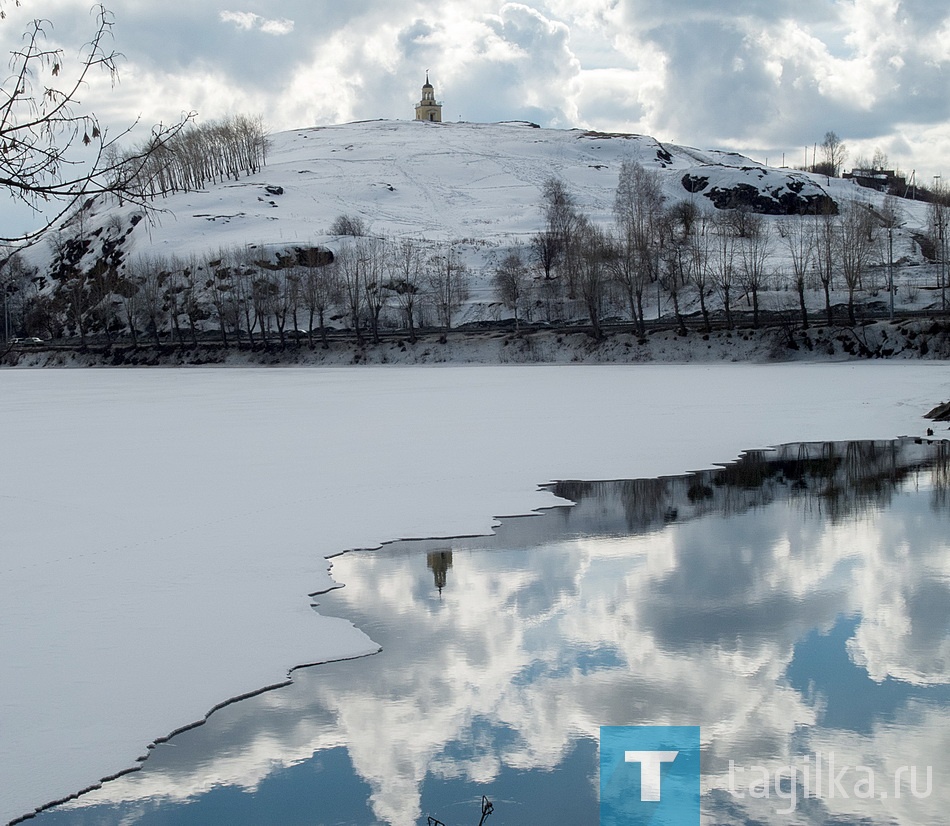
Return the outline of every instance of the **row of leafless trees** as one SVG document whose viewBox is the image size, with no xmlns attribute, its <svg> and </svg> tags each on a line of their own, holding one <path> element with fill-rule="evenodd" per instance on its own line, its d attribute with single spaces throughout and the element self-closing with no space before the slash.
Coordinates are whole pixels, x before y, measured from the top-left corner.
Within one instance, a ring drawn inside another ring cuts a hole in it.
<svg viewBox="0 0 950 826">
<path fill-rule="evenodd" d="M 469 307 L 469 317 L 497 321 L 506 307 L 517 328 L 524 321 L 567 322 L 586 319 L 594 336 L 602 336 L 604 319 L 624 320 L 645 336 L 648 311 L 673 314 L 682 329 L 688 313 L 695 312 L 708 331 L 715 315 L 733 327 L 739 308 L 747 309 L 758 326 L 763 293 L 781 294 L 781 310 L 797 304 L 801 324 L 807 328 L 822 296 L 824 321 L 834 324 L 833 299 L 845 290 L 852 324 L 861 295 L 884 290 L 894 231 L 902 222 L 895 198 L 874 209 L 863 203 L 843 204 L 835 215 L 829 212 L 775 219 L 746 211 L 703 208 L 703 199 L 668 202 L 655 172 L 630 161 L 623 164 L 614 200 L 614 222 L 598 226 L 582 213 L 564 181 L 552 178 L 543 186 L 543 227 L 526 242 L 508 247 L 490 267 L 494 301 L 481 299 Z M 279 251 L 249 247 L 186 260 L 148 256 L 127 260 L 121 255 L 122 226 L 106 227 L 97 261 L 89 267 L 84 234 L 53 237 L 54 265 L 47 274 L 31 273 L 14 257 L 1 271 L 5 334 L 77 335 L 84 344 L 88 335 L 153 340 L 197 341 L 202 333 L 219 334 L 226 343 L 327 342 L 328 329 L 346 327 L 358 341 L 379 340 L 382 329 L 403 329 L 413 341 L 420 325 L 447 331 L 468 299 L 470 275 L 462 259 L 460 244 L 349 235 L 335 257 L 313 245 Z M 931 234 L 946 252 L 946 216 L 934 207 Z"/>
<path fill-rule="evenodd" d="M 542 202 L 545 227 L 532 237 L 527 248 L 516 246 L 495 269 L 494 280 L 497 296 L 519 321 L 533 313 L 549 314 L 552 304 L 562 310 L 566 302 L 587 316 L 593 336 L 600 337 L 605 313 L 629 319 L 644 336 L 646 300 L 656 298 L 656 312 L 671 308 L 679 326 L 685 328 L 684 305 L 697 306 L 705 328 L 710 329 L 712 311 L 719 309 L 731 327 L 736 303 L 741 298 L 751 310 L 754 327 L 760 323 L 760 296 L 765 290 L 795 288 L 803 326 L 809 323 L 806 292 L 821 288 L 828 322 L 832 324 L 832 290 L 847 288 L 850 320 L 855 321 L 855 301 L 862 290 L 879 290 L 881 269 L 871 266 L 888 260 L 883 231 L 901 224 L 897 199 L 888 199 L 880 210 L 859 202 L 843 204 L 837 213 L 826 211 L 775 219 L 744 209 L 716 211 L 694 200 L 666 201 L 658 174 L 635 162 L 623 162 L 614 201 L 614 221 L 611 227 L 596 226 L 578 207 L 565 182 L 553 177 L 544 184 Z"/>
<path fill-rule="evenodd" d="M 154 197 L 182 191 L 193 191 L 213 183 L 256 173 L 265 164 L 268 145 L 267 137 L 261 119 L 236 114 L 222 120 L 190 125 L 168 139 L 159 141 L 155 139 L 130 151 L 128 156 L 142 159 L 138 164 L 125 163 L 120 165 L 125 171 L 133 167 L 138 178 L 136 189 Z"/>
<path fill-rule="evenodd" d="M 12 329 L 57 338 L 73 334 L 86 346 L 91 335 L 107 340 L 130 339 L 132 343 L 173 341 L 198 343 L 204 333 L 219 334 L 225 345 L 306 343 L 327 346 L 330 329 L 346 328 L 360 344 L 369 339 L 379 343 L 382 328 L 403 328 L 415 342 L 419 326 L 439 327 L 444 337 L 468 296 L 469 273 L 461 259 L 459 244 L 360 237 L 343 246 L 336 255 L 312 245 L 277 251 L 258 246 L 221 251 L 206 257 L 170 258 L 147 254 L 125 262 L 102 259 L 93 267 L 60 267 L 52 278 L 43 278 L 34 272 L 17 273 L 17 312 Z M 7 268 L 9 282 L 15 273 L 12 262 Z M 58 260 L 63 261 L 67 250 L 59 250 Z"/>
</svg>

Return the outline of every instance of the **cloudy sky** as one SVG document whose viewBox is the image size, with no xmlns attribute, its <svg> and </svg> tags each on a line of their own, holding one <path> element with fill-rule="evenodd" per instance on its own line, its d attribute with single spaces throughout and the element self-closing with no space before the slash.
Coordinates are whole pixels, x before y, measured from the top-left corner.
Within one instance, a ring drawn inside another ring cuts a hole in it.
<svg viewBox="0 0 950 826">
<path fill-rule="evenodd" d="M 146 124 L 195 110 L 203 120 L 234 112 L 262 115 L 271 130 L 376 118 L 410 119 L 428 68 L 446 120 L 491 121 L 525 118 L 546 126 L 646 133 L 663 140 L 701 147 L 734 149 L 774 164 L 803 164 L 806 150 L 832 129 L 848 144 L 849 162 L 882 150 L 893 164 L 929 182 L 950 155 L 950 7 L 937 0 L 532 0 L 520 3 L 491 0 L 110 0 L 116 48 L 124 54 L 119 87 L 93 84 L 84 99 L 115 127 L 140 115 Z M 21 9 L 6 1 L 7 18 L 0 25 L 6 44 L 12 44 L 28 19 L 40 15 L 53 21 L 51 40 L 72 56 L 94 27 L 87 0 L 22 0 Z"/>
</svg>

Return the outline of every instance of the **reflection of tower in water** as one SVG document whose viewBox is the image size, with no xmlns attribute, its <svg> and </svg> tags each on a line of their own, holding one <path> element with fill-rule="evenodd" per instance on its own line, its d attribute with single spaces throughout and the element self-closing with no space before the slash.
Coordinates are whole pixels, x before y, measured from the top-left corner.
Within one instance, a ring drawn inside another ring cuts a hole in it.
<svg viewBox="0 0 950 826">
<path fill-rule="evenodd" d="M 433 571 L 434 583 L 438 589 L 440 594 L 447 583 L 447 572 L 452 566 L 452 550 L 438 551 L 427 553 L 427 567 Z"/>
</svg>

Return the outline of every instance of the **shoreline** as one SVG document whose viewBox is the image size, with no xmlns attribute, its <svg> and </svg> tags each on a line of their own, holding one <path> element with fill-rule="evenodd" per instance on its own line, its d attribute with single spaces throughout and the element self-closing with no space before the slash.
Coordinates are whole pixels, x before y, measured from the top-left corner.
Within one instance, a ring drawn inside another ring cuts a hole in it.
<svg viewBox="0 0 950 826">
<path fill-rule="evenodd" d="M 950 360 L 950 321 L 924 317 L 891 322 L 877 321 L 853 327 L 814 325 L 806 330 L 774 326 L 705 332 L 665 330 L 649 332 L 644 339 L 629 331 L 612 332 L 597 341 L 581 328 L 568 330 L 529 329 L 516 333 L 510 330 L 450 331 L 445 343 L 438 332 L 426 332 L 413 343 L 401 334 L 389 333 L 378 343 L 359 343 L 336 334 L 324 349 L 317 338 L 312 348 L 306 340 L 251 345 L 243 343 L 226 347 L 218 341 L 148 344 L 96 344 L 81 348 L 67 345 L 9 349 L 0 355 L 0 367 L 37 368 L 60 367 L 267 366 L 326 366 L 460 364 L 665 364 L 742 362 L 753 363 L 818 362 L 878 359 L 895 360 Z"/>
</svg>

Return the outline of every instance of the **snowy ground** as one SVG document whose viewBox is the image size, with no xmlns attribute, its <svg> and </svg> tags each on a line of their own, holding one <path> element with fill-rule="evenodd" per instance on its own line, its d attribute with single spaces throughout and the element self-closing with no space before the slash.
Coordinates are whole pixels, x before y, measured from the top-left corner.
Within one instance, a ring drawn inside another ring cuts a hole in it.
<svg viewBox="0 0 950 826">
<path fill-rule="evenodd" d="M 486 532 L 494 515 L 518 513 L 553 503 L 536 485 L 557 478 L 613 478 L 672 474 L 729 460 L 744 449 L 797 440 L 877 438 L 922 434 L 928 424 L 920 415 L 950 396 L 948 363 L 876 363 L 841 364 L 524 367 L 416 367 L 307 369 L 0 371 L 5 539 L 0 547 L 0 654 L 5 678 L 0 686 L 0 822 L 9 820 L 133 765 L 149 742 L 200 718 L 222 700 L 284 681 L 292 666 L 375 650 L 375 644 L 348 623 L 315 615 L 306 594 L 331 586 L 325 556 L 399 537 Z"/>
</svg>

